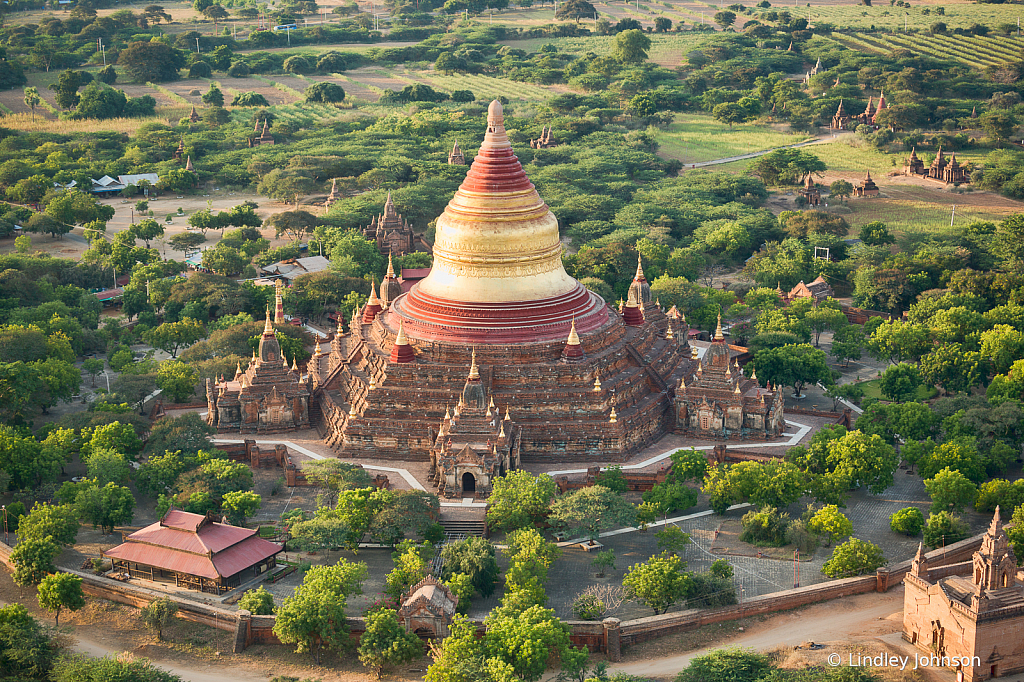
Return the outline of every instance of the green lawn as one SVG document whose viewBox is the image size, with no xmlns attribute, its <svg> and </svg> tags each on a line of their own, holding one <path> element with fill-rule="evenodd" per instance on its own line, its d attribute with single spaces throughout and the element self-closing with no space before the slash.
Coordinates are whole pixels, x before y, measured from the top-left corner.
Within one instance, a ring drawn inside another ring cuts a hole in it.
<svg viewBox="0 0 1024 682">
<path fill-rule="evenodd" d="M 884 400 L 879 389 L 879 379 L 857 383 L 864 391 L 864 397 L 880 400 Z M 916 394 L 914 400 L 919 401 L 927 400 L 937 396 L 938 392 L 934 387 L 925 385 L 919 386 Z"/>
<path fill-rule="evenodd" d="M 807 133 L 792 133 L 764 125 L 744 124 L 731 127 L 716 121 L 710 116 L 698 114 L 679 114 L 667 129 L 659 130 L 657 137 L 660 155 L 687 163 L 693 163 L 735 156 L 798 143 L 811 138 Z M 750 161 L 742 161 L 744 169 Z"/>
</svg>

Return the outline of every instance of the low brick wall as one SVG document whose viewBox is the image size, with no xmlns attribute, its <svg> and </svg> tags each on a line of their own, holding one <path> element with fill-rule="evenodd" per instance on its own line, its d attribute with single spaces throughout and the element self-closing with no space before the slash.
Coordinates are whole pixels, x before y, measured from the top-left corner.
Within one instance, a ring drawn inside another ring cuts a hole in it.
<svg viewBox="0 0 1024 682">
<path fill-rule="evenodd" d="M 704 610 L 690 610 L 621 622 L 621 641 L 623 645 L 635 644 L 694 629 L 710 624 L 787 610 L 814 603 L 875 591 L 876 579 L 874 575 L 868 575 L 798 588 L 757 597 L 736 605 Z"/>
<path fill-rule="evenodd" d="M 981 547 L 983 533 L 956 543 L 926 553 L 925 557 L 930 569 L 963 562 L 970 561 L 973 555 Z M 910 570 L 913 560 L 907 560 L 878 569 L 876 576 L 878 581 L 878 591 L 885 591 L 901 583 Z"/>
</svg>

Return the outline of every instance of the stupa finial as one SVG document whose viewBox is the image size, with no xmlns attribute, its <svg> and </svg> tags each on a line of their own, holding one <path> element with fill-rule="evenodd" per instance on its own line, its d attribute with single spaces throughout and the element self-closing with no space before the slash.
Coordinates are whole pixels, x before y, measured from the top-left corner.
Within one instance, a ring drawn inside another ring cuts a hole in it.
<svg viewBox="0 0 1024 682">
<path fill-rule="evenodd" d="M 264 336 L 270 336 L 274 335 L 274 332 L 269 305 L 268 305 L 266 309 L 266 318 L 264 332 L 263 331 Z"/>
<path fill-rule="evenodd" d="M 472 381 L 479 380 L 480 376 L 476 361 L 475 347 L 471 355 L 471 367 L 469 371 L 468 379 Z"/>
<path fill-rule="evenodd" d="M 388 266 L 387 270 L 386 277 L 390 278 L 394 278 L 396 277 L 392 259 L 392 254 L 393 253 L 389 252 L 388 259 Z"/>
<path fill-rule="evenodd" d="M 724 337 L 722 329 L 721 320 L 721 313 L 718 314 L 717 326 L 714 338 L 715 341 L 719 341 L 724 340 Z"/>
</svg>

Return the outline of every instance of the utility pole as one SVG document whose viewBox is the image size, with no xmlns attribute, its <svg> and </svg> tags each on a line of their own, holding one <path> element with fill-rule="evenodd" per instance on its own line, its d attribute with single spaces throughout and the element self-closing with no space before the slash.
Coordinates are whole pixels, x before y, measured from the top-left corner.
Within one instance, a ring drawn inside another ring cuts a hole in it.
<svg viewBox="0 0 1024 682">
<path fill-rule="evenodd" d="M 199 37 L 196 38 L 197 48 L 197 54 L 201 54 L 200 44 L 199 41 Z"/>
<path fill-rule="evenodd" d="M 952 228 L 955 215 L 955 211 L 956 205 L 954 204 L 952 208 L 950 224 Z"/>
</svg>

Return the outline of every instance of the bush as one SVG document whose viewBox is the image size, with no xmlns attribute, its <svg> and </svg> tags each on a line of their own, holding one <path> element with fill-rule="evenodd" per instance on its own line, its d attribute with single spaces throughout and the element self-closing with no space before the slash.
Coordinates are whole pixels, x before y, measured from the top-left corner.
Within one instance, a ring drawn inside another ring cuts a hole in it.
<svg viewBox="0 0 1024 682">
<path fill-rule="evenodd" d="M 253 615 L 271 615 L 274 611 L 274 604 L 273 595 L 262 586 L 257 590 L 249 590 L 239 599 L 238 604 L 239 609 L 249 610 Z"/>
<path fill-rule="evenodd" d="M 458 103 L 468 103 L 476 100 L 473 92 L 468 90 L 456 90 L 451 93 L 451 101 Z"/>
<path fill-rule="evenodd" d="M 916 536 L 920 534 L 924 526 L 925 521 L 922 512 L 918 509 L 913 507 L 909 507 L 900 510 L 894 513 L 890 516 L 890 527 L 893 532 L 899 533 L 910 536 Z"/>
<path fill-rule="evenodd" d="M 344 101 L 346 94 L 343 88 L 335 83 L 323 82 L 319 82 L 311 85 L 305 91 L 306 102 L 325 103 L 325 104 L 338 103 Z"/>
<path fill-rule="evenodd" d="M 800 519 L 792 521 L 785 530 L 785 544 L 794 545 L 801 553 L 808 554 L 814 551 L 817 547 L 819 543 L 818 535 L 808 530 L 806 522 Z"/>
<path fill-rule="evenodd" d="M 930 514 L 924 532 L 924 544 L 932 548 L 936 548 L 946 546 L 967 538 L 970 534 L 970 529 L 967 523 L 957 516 L 945 511 Z"/>
<path fill-rule="evenodd" d="M 573 613 L 576 618 L 580 620 L 599 620 L 603 618 L 606 608 L 603 600 L 593 595 L 587 594 L 580 594 L 575 599 L 573 603 Z"/>
<path fill-rule="evenodd" d="M 245 62 L 235 62 L 230 67 L 227 72 L 228 75 L 235 78 L 243 78 L 250 75 L 250 68 Z"/>
<path fill-rule="evenodd" d="M 851 538 L 844 543 L 836 547 L 831 558 L 824 563 L 821 570 L 827 576 L 831 578 L 850 577 L 872 572 L 887 563 L 881 549 L 872 543 L 855 538 Z"/>
<path fill-rule="evenodd" d="M 311 68 L 309 62 L 305 57 L 298 55 L 292 55 L 283 61 L 283 68 L 286 72 L 293 73 L 302 73 L 307 71 Z"/>
<path fill-rule="evenodd" d="M 759 511 L 750 511 L 743 516 L 741 522 L 743 529 L 739 540 L 758 546 L 770 546 L 777 547 L 785 544 L 786 530 L 790 523 L 789 514 L 781 513 L 774 507 L 766 507 Z"/>
<path fill-rule="evenodd" d="M 212 69 L 209 64 L 203 61 L 197 61 L 191 65 L 188 74 L 188 78 L 210 78 L 212 75 Z"/>
<path fill-rule="evenodd" d="M 141 610 L 140 616 L 146 626 L 156 631 L 158 639 L 163 639 L 163 630 L 174 618 L 178 610 L 178 604 L 168 598 L 165 597 L 152 602 Z"/>
</svg>

